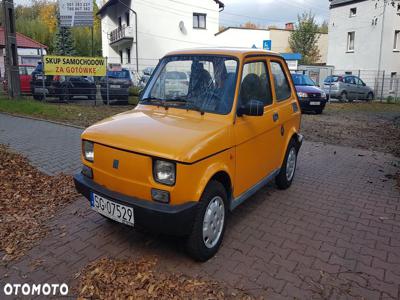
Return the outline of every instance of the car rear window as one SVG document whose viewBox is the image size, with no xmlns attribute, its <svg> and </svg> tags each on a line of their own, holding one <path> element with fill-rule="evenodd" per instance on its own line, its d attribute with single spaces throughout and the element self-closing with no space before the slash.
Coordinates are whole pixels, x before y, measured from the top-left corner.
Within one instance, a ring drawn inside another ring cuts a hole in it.
<svg viewBox="0 0 400 300">
<path fill-rule="evenodd" d="M 172 72 L 167 72 L 166 77 L 166 79 L 183 80 L 186 80 L 187 78 L 186 74 L 184 72 L 170 71 Z"/>
<path fill-rule="evenodd" d="M 109 78 L 113 78 L 128 79 L 130 78 L 128 70 L 123 70 L 119 71 L 108 71 L 107 74 Z"/>
</svg>

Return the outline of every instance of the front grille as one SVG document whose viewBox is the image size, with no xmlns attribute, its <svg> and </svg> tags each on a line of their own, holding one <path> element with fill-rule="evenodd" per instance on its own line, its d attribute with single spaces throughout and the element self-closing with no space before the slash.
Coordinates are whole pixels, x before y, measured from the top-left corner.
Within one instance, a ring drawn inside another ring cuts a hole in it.
<svg viewBox="0 0 400 300">
<path fill-rule="evenodd" d="M 321 98 L 321 93 L 308 93 L 308 98 L 313 99 L 317 99 Z"/>
</svg>

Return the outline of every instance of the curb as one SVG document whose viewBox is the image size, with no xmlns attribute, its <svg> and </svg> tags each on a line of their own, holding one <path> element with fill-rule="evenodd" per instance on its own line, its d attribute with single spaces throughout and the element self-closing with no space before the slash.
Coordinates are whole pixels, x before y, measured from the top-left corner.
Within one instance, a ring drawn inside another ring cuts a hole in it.
<svg viewBox="0 0 400 300">
<path fill-rule="evenodd" d="M 41 118 L 24 115 L 6 112 L 0 112 L 0 114 L 8 115 L 9 116 L 22 118 L 45 122 L 51 123 L 68 127 L 70 127 L 78 129 L 85 129 L 88 127 L 85 127 L 68 123 L 61 122 L 52 120 L 44 119 Z"/>
</svg>

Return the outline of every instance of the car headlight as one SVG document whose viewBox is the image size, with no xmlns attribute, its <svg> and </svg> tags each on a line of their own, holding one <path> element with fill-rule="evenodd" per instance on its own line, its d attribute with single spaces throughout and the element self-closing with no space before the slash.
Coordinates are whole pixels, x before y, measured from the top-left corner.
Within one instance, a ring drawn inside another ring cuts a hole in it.
<svg viewBox="0 0 400 300">
<path fill-rule="evenodd" d="M 308 94 L 304 92 L 297 92 L 298 97 L 301 98 L 307 98 L 308 96 Z"/>
<path fill-rule="evenodd" d="M 321 92 L 321 97 L 322 99 L 326 99 L 327 97 L 326 93 L 325 92 Z"/>
<path fill-rule="evenodd" d="M 83 155 L 86 160 L 90 162 L 93 162 L 94 160 L 94 143 L 89 141 L 83 141 L 82 143 L 82 147 Z"/>
<path fill-rule="evenodd" d="M 175 184 L 176 176 L 176 164 L 173 162 L 166 161 L 162 160 L 154 160 L 153 165 L 153 174 L 155 181 L 156 181 L 163 184 L 169 185 L 173 185 Z"/>
</svg>

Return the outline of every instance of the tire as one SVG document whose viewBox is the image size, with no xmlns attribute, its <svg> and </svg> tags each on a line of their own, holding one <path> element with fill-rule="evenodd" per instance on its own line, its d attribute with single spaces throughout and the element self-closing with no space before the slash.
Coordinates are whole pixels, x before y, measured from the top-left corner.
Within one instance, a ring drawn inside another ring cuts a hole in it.
<svg viewBox="0 0 400 300">
<path fill-rule="evenodd" d="M 209 182 L 203 194 L 199 203 L 198 209 L 193 226 L 192 231 L 187 240 L 186 248 L 190 256 L 197 261 L 204 262 L 213 257 L 217 252 L 222 242 L 224 233 L 226 227 L 227 205 L 227 192 L 221 183 L 213 180 Z M 208 214 L 208 224 L 211 224 L 210 231 L 206 231 L 203 235 L 203 229 L 207 228 L 205 219 Z M 214 239 L 210 239 L 210 234 Z"/>
<path fill-rule="evenodd" d="M 322 114 L 323 113 L 323 109 L 316 109 L 315 112 L 317 114 Z"/>
<path fill-rule="evenodd" d="M 369 102 L 374 100 L 374 95 L 371 91 L 370 93 L 368 93 L 366 101 Z"/>
<path fill-rule="evenodd" d="M 295 173 L 297 164 L 297 160 L 298 148 L 294 139 L 292 139 L 289 144 L 287 149 L 283 163 L 279 173 L 275 179 L 275 181 L 279 189 L 283 190 L 288 189 L 291 185 L 295 176 Z M 287 171 L 289 167 L 291 171 Z M 294 161 L 293 158 L 293 154 L 294 156 Z"/>
<path fill-rule="evenodd" d="M 339 100 L 341 102 L 347 102 L 348 100 L 347 94 L 345 91 L 341 93 Z"/>
</svg>

